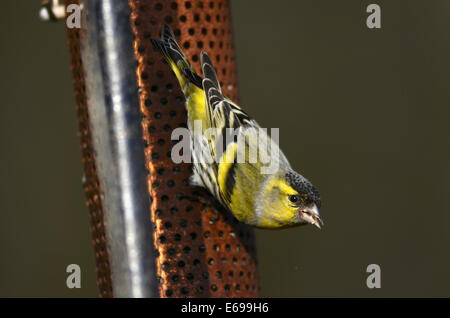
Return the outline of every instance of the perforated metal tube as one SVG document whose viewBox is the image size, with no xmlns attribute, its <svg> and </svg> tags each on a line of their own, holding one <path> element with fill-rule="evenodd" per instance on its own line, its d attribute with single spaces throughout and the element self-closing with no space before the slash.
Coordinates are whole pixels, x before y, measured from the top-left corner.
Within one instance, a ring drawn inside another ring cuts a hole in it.
<svg viewBox="0 0 450 318">
<path fill-rule="evenodd" d="M 171 25 L 180 44 L 196 69 L 200 71 L 199 54 L 204 49 L 212 57 L 225 93 L 236 101 L 238 96 L 230 17 L 229 1 L 171 1 L 151 0 L 149 1 L 131 1 L 133 29 L 136 35 L 135 52 L 138 62 L 137 74 L 139 79 L 141 110 L 145 117 L 143 121 L 144 137 L 148 145 L 146 149 L 147 164 L 150 172 L 148 181 L 151 194 L 154 199 L 152 206 L 152 220 L 155 225 L 155 241 L 159 255 L 157 265 L 161 283 L 160 288 L 161 296 L 252 297 L 259 294 L 253 229 L 238 222 L 232 215 L 219 212 L 210 205 L 204 206 L 202 204 L 179 199 L 194 190 L 186 184 L 191 172 L 191 166 L 187 164 L 174 164 L 169 157 L 172 144 L 170 138 L 172 129 L 186 126 L 186 112 L 184 106 L 184 98 L 177 81 L 167 65 L 162 63 L 162 56 L 151 46 L 150 37 L 158 38 L 163 23 Z"/>
</svg>

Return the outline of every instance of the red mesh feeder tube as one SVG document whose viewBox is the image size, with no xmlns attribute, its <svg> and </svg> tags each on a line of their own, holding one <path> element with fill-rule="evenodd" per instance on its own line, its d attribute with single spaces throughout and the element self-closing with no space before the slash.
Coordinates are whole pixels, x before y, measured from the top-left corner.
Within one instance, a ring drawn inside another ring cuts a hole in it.
<svg viewBox="0 0 450 318">
<path fill-rule="evenodd" d="M 142 123 L 145 140 L 147 144 L 146 153 L 148 168 L 150 172 L 148 181 L 151 196 L 154 198 L 151 210 L 151 216 L 155 226 L 154 238 L 159 255 L 157 261 L 157 271 L 160 278 L 160 293 L 162 297 L 192 296 L 197 297 L 256 297 L 259 293 L 253 229 L 239 223 L 231 216 L 218 211 L 212 206 L 178 199 L 185 195 L 191 193 L 193 188 L 186 184 L 191 172 L 191 166 L 187 164 L 174 164 L 169 157 L 172 144 L 170 139 L 173 128 L 186 127 L 186 112 L 184 106 L 184 98 L 177 81 L 167 65 L 162 63 L 162 56 L 151 46 L 150 37 L 158 38 L 163 24 L 169 24 L 173 29 L 178 41 L 189 59 L 199 73 L 200 69 L 199 53 L 204 50 L 212 57 L 225 93 L 236 101 L 238 97 L 230 15 L 229 1 L 174 1 L 149 0 L 145 1 L 131 1 L 133 30 L 136 36 L 135 52 L 138 63 L 137 73 L 141 90 L 140 97 L 140 105 L 144 118 Z"/>
<path fill-rule="evenodd" d="M 145 243 L 151 247 L 155 267 L 149 289 L 156 288 L 155 297 L 259 297 L 259 286 L 253 229 L 239 222 L 229 213 L 217 210 L 207 196 L 203 196 L 202 203 L 186 199 L 196 188 L 189 185 L 187 181 L 192 172 L 190 164 L 176 164 L 171 160 L 170 153 L 172 148 L 171 133 L 176 127 L 186 127 L 187 120 L 183 96 L 176 79 L 167 65 L 162 62 L 162 56 L 151 45 L 150 38 L 158 38 L 164 22 L 171 26 L 181 46 L 200 75 L 199 55 L 202 50 L 208 52 L 214 63 L 225 94 L 234 100 L 238 98 L 229 6 L 228 1 L 185 1 L 129 0 L 130 24 L 134 39 L 131 46 L 136 62 L 133 71 L 138 87 L 136 94 L 140 116 L 138 123 L 141 128 L 147 190 L 145 194 L 151 203 L 147 212 L 147 217 L 152 226 L 150 232 L 152 237 Z M 113 295 L 117 296 L 120 286 L 115 284 L 114 251 L 109 248 L 104 253 L 105 261 L 97 256 L 97 265 L 108 268 L 108 263 L 112 268 L 111 280 L 98 269 L 100 287 L 110 280 Z M 86 74 L 80 71 L 79 61 L 76 57 L 76 50 L 72 49 L 72 67 L 76 85 L 78 107 L 82 110 L 84 92 L 79 83 Z M 112 241 L 127 239 L 104 234 L 92 227 L 94 240 L 105 237 L 107 247 L 113 246 Z M 97 185 L 94 177 L 88 180 L 94 185 L 94 192 L 87 192 L 88 200 L 104 191 L 101 180 Z M 79 116 L 80 128 L 92 125 L 92 119 L 87 116 Z M 86 170 L 87 164 L 86 157 L 92 156 L 92 151 L 97 149 L 94 142 L 93 149 L 83 152 Z M 69 45 L 73 47 L 78 38 L 69 32 Z M 108 233 L 108 222 L 103 219 L 98 223 L 105 224 L 105 232 Z M 98 256 L 101 247 L 97 244 L 95 248 Z M 87 65 L 82 65 L 85 72 L 89 72 Z M 108 210 L 102 199 L 102 209 Z M 94 211 L 91 206 L 90 211 L 92 220 Z M 85 142 L 89 142 L 90 138 L 87 134 Z M 95 168 L 90 171 L 95 176 Z M 87 108 L 93 106 L 88 102 Z M 95 165 L 99 165 L 96 158 Z"/>
</svg>

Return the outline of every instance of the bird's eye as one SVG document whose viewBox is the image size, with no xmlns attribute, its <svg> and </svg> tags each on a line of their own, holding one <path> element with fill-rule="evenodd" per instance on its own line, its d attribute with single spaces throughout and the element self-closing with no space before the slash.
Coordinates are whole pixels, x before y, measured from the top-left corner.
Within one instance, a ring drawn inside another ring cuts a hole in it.
<svg viewBox="0 0 450 318">
<path fill-rule="evenodd" d="M 299 201 L 299 196 L 297 195 L 291 195 L 290 194 L 289 199 L 292 203 L 295 203 Z"/>
</svg>

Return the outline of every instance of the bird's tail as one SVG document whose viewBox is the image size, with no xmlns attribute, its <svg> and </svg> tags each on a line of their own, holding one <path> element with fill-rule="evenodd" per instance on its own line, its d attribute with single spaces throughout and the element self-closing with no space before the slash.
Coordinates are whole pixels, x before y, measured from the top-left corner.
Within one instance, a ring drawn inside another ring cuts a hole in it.
<svg viewBox="0 0 450 318">
<path fill-rule="evenodd" d="M 152 44 L 160 51 L 167 62 L 171 68 L 174 72 L 180 84 L 184 93 L 187 88 L 187 83 L 191 82 L 192 83 L 201 88 L 202 86 L 202 80 L 195 72 L 195 71 L 180 47 L 177 43 L 174 34 L 172 30 L 169 25 L 164 25 L 164 26 L 161 32 L 161 39 L 151 39 Z"/>
</svg>

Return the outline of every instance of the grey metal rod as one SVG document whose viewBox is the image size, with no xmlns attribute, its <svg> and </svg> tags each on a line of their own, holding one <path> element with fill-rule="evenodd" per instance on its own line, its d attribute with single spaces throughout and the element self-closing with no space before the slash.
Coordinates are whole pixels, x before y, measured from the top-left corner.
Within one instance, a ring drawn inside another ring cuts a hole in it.
<svg viewBox="0 0 450 318">
<path fill-rule="evenodd" d="M 158 297 L 152 228 L 150 217 L 150 200 L 147 182 L 147 171 L 145 167 L 144 147 L 139 106 L 136 63 L 133 51 L 133 35 L 130 22 L 130 9 L 127 0 L 85 0 L 84 5 L 82 23 L 82 29 L 80 33 L 82 62 L 85 74 L 89 116 L 92 130 L 96 164 L 105 212 L 105 226 L 112 273 L 113 291 L 115 297 Z"/>
</svg>

